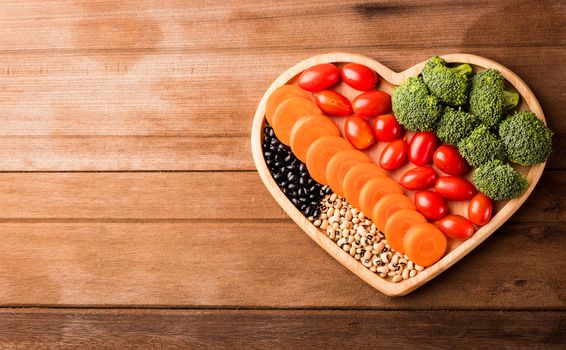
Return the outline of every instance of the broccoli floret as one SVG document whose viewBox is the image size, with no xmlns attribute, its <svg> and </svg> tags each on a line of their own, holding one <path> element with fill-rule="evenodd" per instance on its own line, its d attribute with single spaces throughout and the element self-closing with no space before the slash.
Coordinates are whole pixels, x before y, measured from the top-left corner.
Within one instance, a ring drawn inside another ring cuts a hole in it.
<svg viewBox="0 0 566 350">
<path fill-rule="evenodd" d="M 438 97 L 440 101 L 453 106 L 459 106 L 465 104 L 468 100 L 470 82 L 468 77 L 472 74 L 472 67 L 468 64 L 461 64 L 454 67 L 447 67 L 445 60 L 439 57 L 433 57 L 427 61 L 422 71 L 423 80 L 426 85 L 432 94 Z"/>
<path fill-rule="evenodd" d="M 442 111 L 442 108 L 438 100 L 435 96 L 429 94 L 428 90 L 420 77 L 411 77 L 407 79 L 393 91 L 392 98 L 392 109 L 400 124 L 410 131 L 432 131 Z"/>
<path fill-rule="evenodd" d="M 487 69 L 474 76 L 471 87 L 469 104 L 471 113 L 479 117 L 483 124 L 492 127 L 498 124 L 504 118 L 504 112 L 517 106 L 519 102 L 519 95 L 516 91 L 510 90 L 506 90 L 504 79 L 500 72 L 494 69 Z"/>
<path fill-rule="evenodd" d="M 506 156 L 505 148 L 501 140 L 491 133 L 488 127 L 482 124 L 473 130 L 469 136 L 461 140 L 458 144 L 458 148 L 461 155 L 465 158 L 468 163 L 474 167 L 478 167 L 487 162 L 495 159 L 504 160 Z"/>
<path fill-rule="evenodd" d="M 438 122 L 436 133 L 438 137 L 442 142 L 455 146 L 464 138 L 468 136 L 479 123 L 479 121 L 475 116 L 460 110 L 456 110 L 447 106 Z"/>
<path fill-rule="evenodd" d="M 527 179 L 511 166 L 499 160 L 493 160 L 484 164 L 475 170 L 472 176 L 472 181 L 478 190 L 487 196 L 494 200 L 503 200 L 517 197 L 525 191 L 528 185 Z"/>
<path fill-rule="evenodd" d="M 509 160 L 516 163 L 526 166 L 543 162 L 548 158 L 551 152 L 551 147 L 553 132 L 539 119 L 531 111 L 518 112 L 504 120 L 499 127 L 499 134 L 508 154 Z"/>
</svg>

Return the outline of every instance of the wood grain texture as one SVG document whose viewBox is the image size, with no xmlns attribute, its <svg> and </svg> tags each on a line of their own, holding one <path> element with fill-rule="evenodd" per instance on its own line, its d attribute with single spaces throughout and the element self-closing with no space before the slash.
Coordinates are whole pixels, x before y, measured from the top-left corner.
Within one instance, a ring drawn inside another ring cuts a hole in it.
<svg viewBox="0 0 566 350">
<path fill-rule="evenodd" d="M 257 174 L 253 172 L 169 172 L 91 173 L 2 173 L 0 177 L 0 201 L 2 208 L 0 220 L 42 220 L 79 220 L 84 219 L 101 221 L 126 219 L 137 220 L 243 220 L 290 221 L 288 217 L 268 193 Z M 564 192 L 555 190 L 566 186 L 566 178 L 563 171 L 546 171 L 533 193 L 522 208 L 509 220 L 513 223 L 523 222 L 560 223 L 565 221 L 566 199 Z"/>
<path fill-rule="evenodd" d="M 1 244 L 3 274 L 0 304 L 16 303 L 62 305 L 60 301 L 105 305 L 120 301 L 123 308 L 133 304 L 166 307 L 178 305 L 218 308 L 260 306 L 272 310 L 157 310 L 7 309 L 0 313 L 0 347 L 5 348 L 229 348 L 342 347 L 366 347 L 388 339 L 404 348 L 453 344 L 460 348 L 561 348 L 564 343 L 564 281 L 561 248 L 566 214 L 563 171 L 546 172 L 525 206 L 477 251 L 412 296 L 392 300 L 377 293 L 331 259 L 292 224 L 266 192 L 256 174 L 239 172 L 254 169 L 247 140 L 254 110 L 267 86 L 287 67 L 310 56 L 331 51 L 352 51 L 372 57 L 398 72 L 433 55 L 462 52 L 481 55 L 502 63 L 522 77 L 536 94 L 557 137 L 547 168 L 566 169 L 564 104 L 565 17 L 563 1 L 517 2 L 389 1 L 284 1 L 90 0 L 0 1 L 0 173 L 0 193 L 0 236 L 10 244 Z M 200 171 L 179 173 L 17 173 L 21 171 Z M 223 198 L 213 202 L 197 205 L 208 193 Z M 437 308 L 472 308 L 477 311 L 450 311 Z M 279 310 L 290 305 L 307 310 Z M 336 310 L 361 308 L 402 310 Z M 513 307 L 530 311 L 497 311 Z M 353 329 L 364 336 L 349 337 Z M 322 306 L 333 310 L 310 310 Z"/>
<path fill-rule="evenodd" d="M 2 259 L 0 266 L 0 306 L 75 306 L 228 307 L 261 307 L 419 309 L 443 309 L 452 308 L 475 309 L 549 308 L 566 309 L 566 282 L 563 277 L 566 263 L 562 258 L 566 237 L 566 224 L 526 224 L 506 225 L 486 241 L 481 247 L 417 292 L 402 298 L 388 298 L 359 279 L 322 250 L 293 223 L 240 223 L 213 220 L 209 222 L 169 223 L 0 223 L 0 255 Z"/>
<path fill-rule="evenodd" d="M 248 137 L 232 136 L 203 137 L 149 136 L 10 136 L 0 137 L 0 171 L 161 171 L 202 171 L 249 170 L 253 163 L 248 144 Z"/>
<path fill-rule="evenodd" d="M 319 48 L 327 50 L 338 48 L 357 48 L 372 45 L 380 47 L 446 47 L 456 43 L 460 46 L 541 46 L 541 33 L 545 33 L 544 44 L 556 46 L 564 45 L 566 40 L 561 33 L 564 27 L 564 4 L 560 1 L 543 1 L 532 3 L 474 1 L 470 2 L 449 0 L 426 2 L 385 1 L 375 4 L 364 1 L 329 1 L 319 0 L 307 2 L 296 0 L 277 3 L 267 0 L 249 2 L 238 0 L 219 2 L 210 0 L 194 2 L 184 0 L 108 1 L 56 0 L 46 4 L 40 0 L 27 1 L 23 4 L 16 0 L 2 2 L 0 19 L 5 24 L 0 31 L 0 36 L 4 38 L 0 46 L 0 50 L 45 50 L 80 49 L 85 50 L 179 48 L 243 48 L 248 49 L 269 48 L 273 50 L 284 48 Z"/>
<path fill-rule="evenodd" d="M 124 349 L 154 348 L 165 349 L 179 348 L 202 349 L 293 349 L 362 348 L 374 343 L 384 348 L 419 349 L 436 349 L 448 346 L 460 349 L 477 349 L 480 345 L 485 348 L 504 349 L 562 349 L 566 339 L 566 312 L 492 311 L 445 311 L 441 312 L 423 311 L 369 311 L 363 310 L 341 311 L 311 310 L 169 310 L 165 311 L 145 310 L 80 310 L 73 312 L 66 310 L 34 310 L 17 312 L 4 309 L 0 314 L 0 345 L 6 348 L 83 349 L 115 348 Z"/>
<path fill-rule="evenodd" d="M 129 62 L 132 52 L 105 53 L 65 53 L 55 56 L 48 53 L 0 53 L 0 153 L 0 170 L 31 171 L 39 170 L 60 171 L 92 170 L 105 171 L 130 170 L 253 170 L 253 162 L 246 152 L 249 146 L 242 139 L 248 134 L 254 112 L 262 93 L 276 76 L 295 63 L 313 54 L 328 50 L 287 50 L 279 52 L 258 49 L 251 52 L 236 50 L 226 51 L 202 50 L 194 52 L 148 52 L 134 63 Z M 566 102 L 561 86 L 566 77 L 566 71 L 547 69 L 560 66 L 566 58 L 566 49 L 553 47 L 542 47 L 535 50 L 522 48 L 491 48 L 479 47 L 465 50 L 502 62 L 521 76 L 534 91 L 549 119 L 549 126 L 557 131 L 566 130 L 566 119 L 561 108 Z M 429 48 L 416 51 L 412 49 L 360 48 L 359 52 L 375 58 L 395 70 L 402 70 L 433 55 L 455 52 L 457 48 Z M 566 168 L 566 155 L 558 150 L 566 148 L 563 138 L 556 138 L 553 154 L 547 165 L 551 168 Z M 99 62 L 110 57 L 116 61 L 111 64 Z M 140 162 L 140 151 L 150 153 Z M 89 136 L 82 139 L 79 147 L 75 147 L 79 136 Z M 45 145 L 39 150 L 33 145 L 39 142 Z M 46 158 L 43 152 L 55 155 Z M 154 138 L 164 136 L 178 139 Z M 211 84 L 211 79 L 222 83 Z M 151 145 L 150 149 L 141 145 Z"/>
</svg>

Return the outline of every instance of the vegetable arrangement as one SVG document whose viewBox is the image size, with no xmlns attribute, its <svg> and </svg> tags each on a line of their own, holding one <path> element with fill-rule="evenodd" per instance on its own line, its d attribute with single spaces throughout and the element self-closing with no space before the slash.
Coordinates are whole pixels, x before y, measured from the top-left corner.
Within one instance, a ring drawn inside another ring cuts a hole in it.
<svg viewBox="0 0 566 350">
<path fill-rule="evenodd" d="M 449 240 L 464 240 L 470 238 L 479 226 L 487 224 L 494 213 L 494 201 L 511 199 L 520 196 L 528 186 L 527 180 L 509 162 L 527 166 L 543 162 L 550 156 L 553 132 L 530 111 L 514 112 L 520 101 L 519 93 L 506 87 L 506 81 L 497 70 L 487 69 L 476 74 L 469 64 L 450 65 L 438 56 L 426 62 L 420 75 L 408 78 L 393 90 L 392 96 L 378 88 L 381 79 L 372 69 L 354 62 L 338 66 L 328 63 L 307 68 L 297 79 L 297 85 L 284 85 L 273 91 L 266 104 L 266 119 L 270 126 L 265 128 L 264 155 L 275 180 L 289 198 L 313 222 L 332 224 L 333 229 L 326 234 L 371 270 L 396 282 L 417 274 L 391 274 L 372 262 L 373 254 L 384 254 L 372 248 L 371 254 L 352 245 L 361 239 L 335 239 L 338 229 L 324 210 L 332 190 L 333 198 L 366 215 L 383 234 L 384 248 L 419 266 L 430 266 L 444 256 Z M 451 213 L 447 204 L 452 201 L 468 201 L 467 217 Z M 360 93 L 351 100 L 333 88 L 340 80 Z M 375 149 L 379 143 L 386 143 L 375 162 L 364 151 Z M 355 229 L 339 226 L 343 238 L 356 235 Z M 394 177 L 390 174 L 408 164 L 413 165 Z M 296 175 L 293 166 L 299 169 Z"/>
</svg>

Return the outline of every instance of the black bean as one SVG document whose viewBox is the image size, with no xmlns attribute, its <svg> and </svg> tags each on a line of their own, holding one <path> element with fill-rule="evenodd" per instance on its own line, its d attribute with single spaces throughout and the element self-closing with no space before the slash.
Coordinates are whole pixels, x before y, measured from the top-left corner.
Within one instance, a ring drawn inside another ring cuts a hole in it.
<svg viewBox="0 0 566 350">
<path fill-rule="evenodd" d="M 301 203 L 307 203 L 308 201 L 308 199 L 304 197 L 300 197 L 299 200 Z"/>
<path fill-rule="evenodd" d="M 312 214 L 313 210 L 314 209 L 310 206 L 308 206 L 305 211 L 305 213 L 308 217 L 309 216 Z"/>
<path fill-rule="evenodd" d="M 273 176 L 274 180 L 278 181 L 279 180 L 282 178 L 282 175 L 278 174 L 274 174 Z"/>
<path fill-rule="evenodd" d="M 315 209 L 312 215 L 313 215 L 313 217 L 317 218 L 319 217 L 321 212 L 320 211 L 319 209 Z"/>
<path fill-rule="evenodd" d="M 298 207 L 299 203 L 298 199 L 294 198 L 292 198 L 291 201 L 296 207 L 297 205 Z"/>
<path fill-rule="evenodd" d="M 294 183 L 297 181 L 297 178 L 294 174 L 290 173 L 289 173 L 287 177 L 289 182 Z"/>
<path fill-rule="evenodd" d="M 281 183 L 280 181 L 280 186 L 283 187 L 287 187 L 288 183 L 287 181 L 282 181 Z"/>
<path fill-rule="evenodd" d="M 292 190 L 296 190 L 300 187 L 295 183 L 290 183 L 288 186 L 289 189 Z M 290 181 L 292 180 L 290 179 L 289 179 Z"/>
</svg>

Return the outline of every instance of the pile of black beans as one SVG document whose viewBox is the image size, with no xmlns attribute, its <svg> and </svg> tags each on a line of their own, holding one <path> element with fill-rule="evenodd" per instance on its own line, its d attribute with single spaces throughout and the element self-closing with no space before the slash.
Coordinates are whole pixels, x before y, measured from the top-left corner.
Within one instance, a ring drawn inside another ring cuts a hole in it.
<svg viewBox="0 0 566 350">
<path fill-rule="evenodd" d="M 307 170 L 306 165 L 296 158 L 288 146 L 281 143 L 276 137 L 274 131 L 268 124 L 264 129 L 263 152 L 266 163 L 274 179 L 284 193 L 296 207 L 304 213 L 307 217 L 312 216 L 316 218 L 321 214 L 321 199 L 327 194 L 331 193 L 331 189 L 327 186 L 323 186 L 312 179 Z"/>
</svg>

